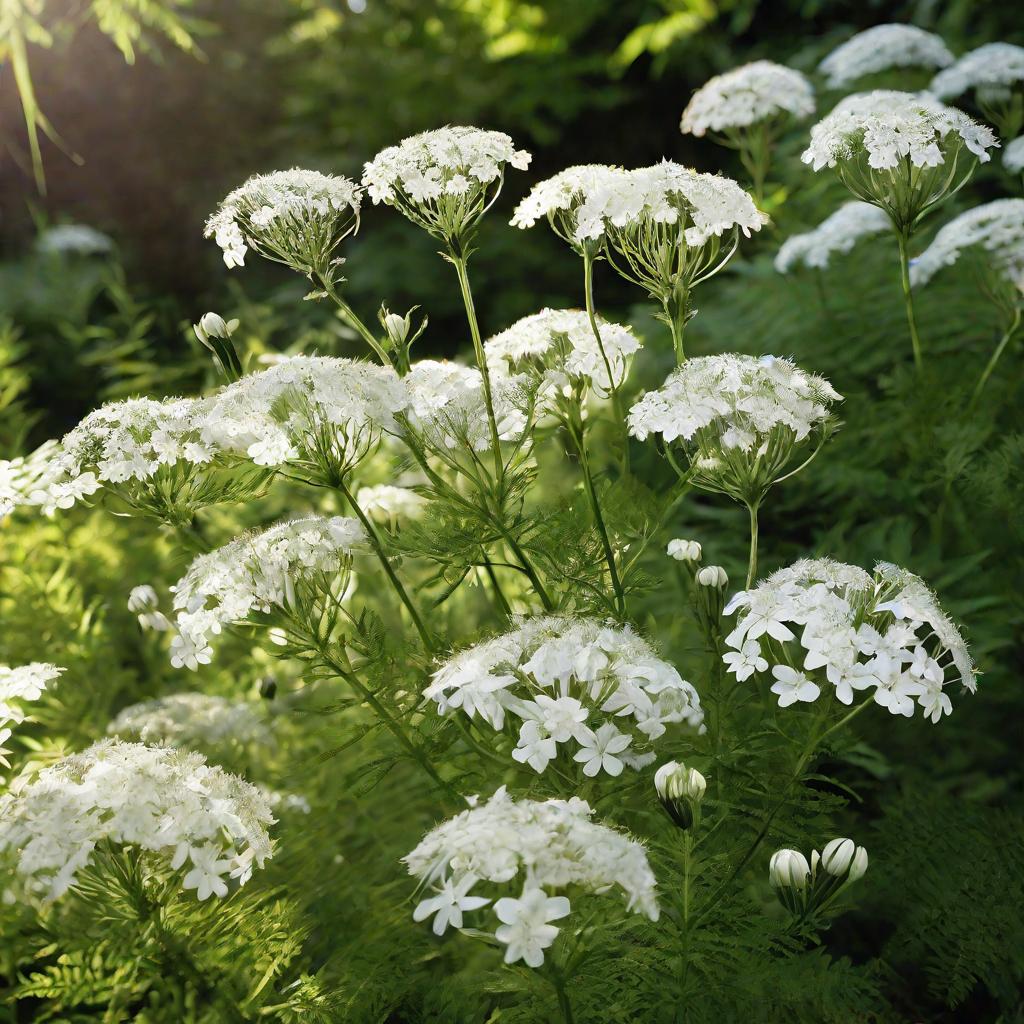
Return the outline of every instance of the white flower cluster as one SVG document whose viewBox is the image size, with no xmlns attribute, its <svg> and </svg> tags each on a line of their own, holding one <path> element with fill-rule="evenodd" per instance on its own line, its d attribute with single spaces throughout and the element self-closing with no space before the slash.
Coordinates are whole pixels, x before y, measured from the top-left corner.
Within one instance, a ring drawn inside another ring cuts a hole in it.
<svg viewBox="0 0 1024 1024">
<path fill-rule="evenodd" d="M 681 133 L 701 137 L 708 131 L 719 132 L 748 127 L 763 121 L 789 115 L 800 118 L 810 115 L 815 109 L 814 92 L 809 80 L 799 72 L 767 60 L 759 60 L 738 67 L 712 78 L 696 91 L 682 114 Z"/>
<path fill-rule="evenodd" d="M 733 180 L 719 175 L 702 173 L 667 160 L 655 165 L 605 176 L 577 209 L 576 240 L 599 239 L 612 229 L 628 232 L 638 230 L 649 224 L 684 224 L 686 245 L 698 246 L 733 229 L 740 229 L 747 237 L 768 222 L 767 216 L 758 211 L 751 196 Z"/>
<path fill-rule="evenodd" d="M 33 702 L 39 700 L 48 685 L 60 676 L 65 670 L 52 664 L 35 662 L 26 665 L 15 667 L 0 665 L 0 727 L 10 723 L 19 724 L 25 720 L 25 713 L 19 702 Z"/>
<path fill-rule="evenodd" d="M 953 63 L 954 57 L 940 36 L 912 25 L 898 24 L 881 24 L 856 34 L 825 57 L 819 64 L 819 70 L 826 75 L 829 88 L 841 88 L 863 77 L 896 68 L 920 67 L 925 68 L 944 68 Z"/>
<path fill-rule="evenodd" d="M 35 246 L 38 252 L 48 255 L 60 254 L 95 255 L 109 253 L 113 248 L 113 242 L 106 234 L 86 225 L 64 224 L 50 227 L 43 230 L 36 239 Z"/>
<path fill-rule="evenodd" d="M 935 167 L 944 164 L 952 148 L 958 148 L 961 143 L 982 162 L 990 160 L 988 149 L 998 144 L 990 127 L 978 123 L 961 111 L 944 105 L 932 96 L 887 90 L 849 95 L 811 129 L 810 145 L 800 158 L 816 171 L 850 159 L 860 152 L 866 152 L 868 165 L 875 170 L 895 169 L 903 158 L 908 158 L 914 167 Z"/>
<path fill-rule="evenodd" d="M 330 580 L 349 564 L 354 550 L 364 541 L 364 531 L 356 518 L 313 516 L 284 522 L 262 532 L 238 537 L 227 545 L 195 558 L 185 576 L 173 587 L 178 634 L 171 643 L 171 665 L 195 670 L 199 664 L 208 664 L 212 657 L 210 637 L 221 633 L 225 625 L 242 622 L 255 612 L 269 613 L 276 607 L 291 607 L 297 584 L 325 575 Z"/>
<path fill-rule="evenodd" d="M 911 263 L 910 276 L 913 287 L 926 284 L 941 268 L 954 265 L 966 250 L 982 250 L 995 269 L 1024 293 L 1024 199 L 1001 199 L 973 208 L 955 218 L 941 228 L 928 248 Z"/>
<path fill-rule="evenodd" d="M 550 922 L 566 917 L 571 909 L 568 897 L 548 895 L 553 890 L 581 890 L 586 893 L 602 893 L 616 886 L 626 894 L 627 909 L 657 921 L 659 913 L 655 890 L 656 882 L 643 845 L 620 832 L 591 820 L 594 811 L 581 799 L 536 801 L 512 799 L 502 786 L 486 803 L 476 805 L 434 828 L 404 860 L 410 872 L 438 893 L 420 902 L 413 915 L 418 922 L 432 916 L 434 934 L 442 935 L 448 927 L 463 928 L 463 911 L 475 911 L 492 902 L 492 898 L 468 895 L 480 881 L 504 886 L 523 873 L 521 896 L 499 898 L 492 907 L 499 923 L 494 936 L 506 946 L 505 963 L 523 961 L 530 967 L 539 967 L 560 930 Z"/>
<path fill-rule="evenodd" d="M 1003 164 L 1005 169 L 1010 173 L 1019 173 L 1024 172 L 1024 136 L 1020 136 L 1008 143 L 1005 147 L 1003 153 Z"/>
<path fill-rule="evenodd" d="M 244 377 L 222 389 L 211 402 L 203 427 L 203 437 L 221 448 L 243 454 L 258 466 L 273 467 L 289 462 L 303 462 L 314 469 L 328 467 L 340 472 L 349 469 L 378 439 L 382 430 L 396 431 L 395 415 L 405 408 L 408 398 L 402 381 L 392 368 L 350 359 L 314 356 L 296 356 Z"/>
<path fill-rule="evenodd" d="M 512 757 L 541 773 L 560 755 L 559 744 L 566 744 L 586 777 L 621 774 L 625 766 L 640 768 L 654 760 L 650 744 L 664 735 L 667 725 L 685 721 L 692 727 L 700 727 L 704 717 L 696 690 L 627 626 L 617 627 L 597 620 L 554 616 L 521 619 L 516 630 L 471 647 L 448 660 L 434 675 L 424 695 L 437 702 L 440 714 L 460 711 L 471 718 L 478 716 L 496 730 L 504 729 L 507 713 L 521 720 L 512 730 L 518 737 Z"/>
<path fill-rule="evenodd" d="M 58 898 L 74 885 L 78 872 L 87 866 L 97 845 L 103 841 L 148 850 L 168 860 L 174 871 L 188 864 L 182 886 L 196 890 L 199 899 L 227 895 L 229 877 L 242 883 L 273 854 L 268 829 L 274 820 L 264 797 L 250 783 L 206 763 L 202 755 L 106 739 L 43 769 L 39 774 L 0 798 L 0 858 L 9 859 L 25 893 L 47 901 Z"/>
<path fill-rule="evenodd" d="M 203 435 L 210 399 L 176 398 L 161 400 L 137 398 L 107 404 L 91 413 L 63 438 L 37 488 L 29 494 L 29 500 L 50 516 L 57 509 L 67 509 L 105 484 L 114 485 L 150 480 L 161 468 L 184 462 L 198 467 L 213 460 L 215 450 Z"/>
<path fill-rule="evenodd" d="M 648 393 L 630 409 L 628 419 L 631 434 L 643 441 L 652 433 L 661 434 L 667 444 L 680 438 L 695 445 L 702 454 L 712 458 L 718 449 L 731 449 L 762 453 L 772 432 L 784 427 L 798 443 L 808 437 L 812 430 L 830 418 L 829 405 L 842 399 L 825 378 L 803 371 L 787 359 L 730 354 L 691 358 L 673 372 L 659 390 Z"/>
<path fill-rule="evenodd" d="M 477 369 L 446 361 L 421 360 L 414 363 L 403 381 L 408 393 L 409 406 L 407 412 L 410 424 L 436 448 L 453 449 L 467 445 L 478 451 L 489 450 L 491 443 L 481 372 Z M 529 399 L 524 375 L 492 379 L 492 400 L 499 439 L 505 441 L 519 440 L 527 426 Z"/>
<path fill-rule="evenodd" d="M 874 576 L 857 567 L 825 559 L 803 560 L 770 576 L 750 590 L 737 593 L 725 608 L 725 614 L 737 613 L 737 625 L 725 639 L 730 650 L 722 659 L 739 681 L 770 670 L 780 707 L 817 700 L 824 686 L 832 686 L 837 700 L 846 705 L 853 703 L 855 691 L 873 689 L 874 701 L 894 714 L 913 717 L 915 701 L 933 723 L 953 709 L 944 687 L 956 678 L 972 693 L 976 687 L 976 672 L 964 640 L 921 578 L 885 562 L 876 566 Z"/>
<path fill-rule="evenodd" d="M 33 452 L 26 456 L 21 456 L 8 460 L 0 460 L 0 522 L 18 507 L 29 504 L 32 493 L 44 495 L 48 484 L 56 472 L 52 461 L 58 450 L 57 442 L 51 440 L 46 442 Z"/>
<path fill-rule="evenodd" d="M 356 501 L 362 511 L 371 518 L 385 520 L 394 525 L 399 519 L 413 519 L 420 515 L 424 509 L 425 499 L 413 489 L 390 485 L 374 485 L 360 488 L 356 495 Z"/>
<path fill-rule="evenodd" d="M 610 186 L 627 173 L 620 168 L 606 165 L 593 164 L 572 166 L 536 184 L 515 209 L 511 225 L 522 229 L 532 227 L 541 217 L 546 217 L 554 230 L 574 247 L 581 241 L 577 236 L 577 214 L 580 206 L 589 202 L 596 193 Z"/>
<path fill-rule="evenodd" d="M 506 164 L 523 171 L 529 166 L 531 155 L 524 150 L 517 150 L 511 138 L 504 133 L 463 126 L 448 126 L 407 138 L 397 145 L 386 148 L 365 164 L 363 181 L 373 201 L 397 205 L 400 200 L 422 206 L 441 203 L 445 198 L 463 199 L 500 180 Z"/>
<path fill-rule="evenodd" d="M 306 271 L 324 260 L 341 239 L 358 225 L 361 191 L 358 185 L 347 178 L 297 168 L 291 170 L 253 176 L 227 196 L 205 226 L 205 237 L 213 237 L 223 251 L 224 261 L 229 268 L 242 266 L 249 247 L 271 258 Z"/>
<path fill-rule="evenodd" d="M 594 388 L 599 396 L 604 397 L 622 385 L 627 375 L 631 357 L 641 346 L 631 328 L 597 319 L 601 342 L 600 347 L 587 313 L 579 310 L 545 310 L 523 318 L 488 340 L 483 347 L 493 377 L 507 376 L 511 371 L 539 364 L 544 371 L 542 391 L 558 394 L 580 379 Z"/>
<path fill-rule="evenodd" d="M 234 745 L 267 747 L 273 744 L 274 736 L 271 728 L 252 702 L 228 700 L 224 697 L 195 692 L 174 694 L 125 707 L 107 727 L 108 735 L 158 746 L 196 749 L 205 753 Z"/>
<path fill-rule="evenodd" d="M 1013 88 L 1020 88 L 1024 80 L 1024 47 L 1004 42 L 995 42 L 983 45 L 962 56 L 951 66 L 939 72 L 929 86 L 930 91 L 940 98 L 946 99 L 958 96 L 972 89 L 976 90 L 979 100 L 995 100 L 1007 98 Z"/>
<path fill-rule="evenodd" d="M 892 226 L 889 217 L 882 209 L 866 202 L 850 201 L 845 203 L 811 231 L 790 236 L 779 249 L 774 261 L 775 269 L 781 273 L 788 273 L 795 265 L 802 264 L 809 268 L 826 269 L 833 255 L 849 253 L 859 239 L 890 230 Z"/>
</svg>

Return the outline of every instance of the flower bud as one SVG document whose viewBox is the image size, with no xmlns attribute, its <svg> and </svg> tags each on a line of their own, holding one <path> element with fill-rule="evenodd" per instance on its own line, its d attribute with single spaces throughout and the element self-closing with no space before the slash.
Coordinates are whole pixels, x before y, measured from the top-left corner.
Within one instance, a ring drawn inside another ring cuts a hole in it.
<svg viewBox="0 0 1024 1024">
<path fill-rule="evenodd" d="M 231 332 L 227 323 L 221 316 L 213 312 L 207 312 L 201 318 L 199 324 L 199 328 L 206 337 L 214 337 L 223 339 L 229 337 Z"/>
<path fill-rule="evenodd" d="M 667 554 L 675 560 L 686 562 L 699 562 L 702 556 L 702 546 L 699 542 L 682 539 L 674 539 L 669 542 L 667 548 Z"/>
<path fill-rule="evenodd" d="M 133 588 L 130 593 L 127 605 L 129 611 L 136 614 L 154 611 L 158 606 L 158 596 L 154 588 L 149 585 L 141 585 Z"/>
<path fill-rule="evenodd" d="M 212 352 L 220 366 L 222 372 L 230 383 L 242 376 L 241 362 L 230 338 L 239 325 L 239 319 L 233 319 L 226 322 L 222 317 L 213 312 L 208 312 L 203 315 L 198 323 L 193 325 L 194 333 L 201 344 Z"/>
<path fill-rule="evenodd" d="M 697 574 L 696 579 L 698 584 L 703 587 L 713 587 L 724 590 L 728 586 L 728 575 L 721 566 L 713 565 L 702 568 Z"/>
<path fill-rule="evenodd" d="M 404 318 L 394 313 L 383 311 L 382 321 L 382 325 L 389 339 L 395 344 L 402 344 L 408 334 L 410 328 L 410 324 L 408 318 Z"/>
<path fill-rule="evenodd" d="M 699 822 L 699 806 L 706 790 L 706 779 L 700 772 L 674 761 L 670 761 L 660 767 L 655 774 L 654 783 L 657 794 L 664 808 L 679 828 L 686 830 Z"/>
<path fill-rule="evenodd" d="M 781 849 L 771 856 L 769 867 L 769 878 L 772 885 L 777 888 L 790 888 L 802 890 L 806 888 L 810 875 L 810 867 L 806 858 L 798 851 L 790 849 Z"/>
<path fill-rule="evenodd" d="M 861 878 L 866 872 L 868 865 L 868 855 L 866 850 L 863 846 L 858 846 L 851 862 L 848 875 L 848 881 L 855 881 Z"/>
</svg>

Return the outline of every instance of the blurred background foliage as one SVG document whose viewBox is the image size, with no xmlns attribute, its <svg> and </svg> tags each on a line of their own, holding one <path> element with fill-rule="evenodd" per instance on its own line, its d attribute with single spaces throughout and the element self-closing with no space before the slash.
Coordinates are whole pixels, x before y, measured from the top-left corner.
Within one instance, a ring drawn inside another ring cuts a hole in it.
<svg viewBox="0 0 1024 1024">
<path fill-rule="evenodd" d="M 193 393 L 214 381 L 189 325 L 209 308 L 243 321 L 237 340 L 252 357 L 275 351 L 360 352 L 357 340 L 325 307 L 301 302 L 303 282 L 265 262 L 228 274 L 201 225 L 220 197 L 250 174 L 298 164 L 358 176 L 363 161 L 402 136 L 450 122 L 504 129 L 535 155 L 528 174 L 515 174 L 482 231 L 472 274 L 486 333 L 542 307 L 581 304 L 580 262 L 544 227 L 521 233 L 506 225 L 514 204 L 533 182 L 571 164 L 597 161 L 638 166 L 664 157 L 741 177 L 730 152 L 678 133 L 679 114 L 693 90 L 714 73 L 763 56 L 806 71 L 855 29 L 902 20 L 939 32 L 957 54 L 993 39 L 1024 43 L 1020 12 L 1011 4 L 973 0 L 850 3 L 825 0 L 278 0 L 107 5 L 113 13 L 170 9 L 182 31 L 144 19 L 137 34 L 96 18 L 96 4 L 66 0 L 0 0 L 0 26 L 33 23 L 26 50 L 35 99 L 62 144 L 40 135 L 47 191 L 38 190 L 9 48 L 0 59 L 0 458 L 61 434 L 102 401 L 134 394 Z M 845 197 L 835 184 L 798 163 L 806 124 L 783 140 L 767 202 L 774 224 L 744 246 L 729 271 L 701 289 L 688 349 L 783 354 L 830 378 L 845 398 L 843 430 L 812 468 L 775 493 L 762 512 L 764 571 L 814 552 L 869 566 L 878 558 L 902 563 L 928 579 L 967 631 L 983 673 L 979 692 L 939 725 L 865 715 L 857 754 L 832 770 L 857 790 L 848 822 L 874 859 L 864 907 L 838 921 L 828 941 L 842 998 L 822 985 L 827 958 L 802 958 L 774 997 L 779 1020 L 1023 1021 L 1024 943 L 1020 922 L 1024 805 L 1020 756 L 1024 617 L 1024 420 L 1021 343 L 1011 346 L 975 412 L 966 410 L 970 390 L 1001 330 L 968 274 L 941 274 L 918 301 L 927 373 L 914 377 L 891 239 L 866 240 L 824 273 L 776 274 L 771 260 L 784 237 L 821 221 Z M 338 712 L 364 736 L 360 713 L 294 672 L 276 680 L 298 723 L 291 748 L 270 758 L 271 782 L 313 794 L 313 817 L 282 825 L 282 852 L 262 886 L 286 883 L 300 907 L 316 908 L 303 962 L 345 996 L 340 1006 L 310 988 L 308 1019 L 477 1022 L 496 996 L 476 992 L 472 965 L 412 929 L 389 829 L 405 837 L 432 819 L 431 801 L 408 771 L 390 773 L 369 804 L 359 799 L 359 769 L 374 755 L 365 742 L 325 760 L 339 744 Z M 58 703 L 38 716 L 37 757 L 88 745 L 124 704 L 191 685 L 226 696 L 257 698 L 274 664 L 251 643 L 235 640 L 208 670 L 184 680 L 124 608 L 129 587 L 147 581 L 165 590 L 185 564 L 180 539 L 83 507 L 50 522 L 19 514 L 0 528 L 0 664 L 50 658 L 68 667 Z M 397 311 L 419 303 L 431 318 L 418 355 L 463 353 L 468 343 L 453 278 L 431 241 L 389 211 L 367 207 L 360 234 L 345 246 L 350 302 L 369 321 L 382 301 Z M 707 557 L 740 578 L 747 552 L 743 514 L 709 498 L 690 497 L 665 535 L 700 539 Z M 673 362 L 665 333 L 636 294 L 599 266 L 597 303 L 606 317 L 632 322 L 647 339 L 632 379 L 636 389 L 659 384 Z M 115 240 L 112 252 L 88 257 L 38 253 L 33 242 L 42 226 L 66 221 L 94 226 Z M 309 497 L 281 489 L 256 508 L 210 514 L 203 526 L 216 543 L 273 516 L 309 507 Z M 684 673 L 693 631 L 683 607 L 664 606 L 663 592 L 637 602 L 640 624 L 655 628 Z M 955 211 L 1020 190 L 994 160 L 915 240 L 919 250 Z M 651 446 L 633 446 L 640 479 L 655 494 L 666 482 Z M 753 955 L 732 1010 L 760 984 L 782 985 Z M 625 512 L 650 498 L 608 484 L 608 501 Z M 594 1020 L 632 1020 L 626 980 L 622 1007 L 594 1009 Z M 430 987 L 440 956 L 460 999 Z M 355 865 L 346 887 L 329 884 L 341 856 Z M 145 52 L 131 69 L 123 58 L 139 47 Z M 447 612 L 473 616 L 471 599 Z M 670 572 L 654 551 L 651 574 Z M 819 94 L 821 113 L 837 98 Z"/>
</svg>

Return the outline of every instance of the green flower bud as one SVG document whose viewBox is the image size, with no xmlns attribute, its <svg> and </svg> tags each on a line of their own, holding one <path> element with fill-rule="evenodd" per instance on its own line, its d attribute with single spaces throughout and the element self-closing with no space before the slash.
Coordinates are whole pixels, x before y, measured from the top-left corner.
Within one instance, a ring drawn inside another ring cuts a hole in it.
<svg viewBox="0 0 1024 1024">
<path fill-rule="evenodd" d="M 706 790 L 706 779 L 699 771 L 674 761 L 670 761 L 660 767 L 655 774 L 654 783 L 657 794 L 666 811 L 679 828 L 686 830 L 699 823 L 699 807 Z"/>
</svg>

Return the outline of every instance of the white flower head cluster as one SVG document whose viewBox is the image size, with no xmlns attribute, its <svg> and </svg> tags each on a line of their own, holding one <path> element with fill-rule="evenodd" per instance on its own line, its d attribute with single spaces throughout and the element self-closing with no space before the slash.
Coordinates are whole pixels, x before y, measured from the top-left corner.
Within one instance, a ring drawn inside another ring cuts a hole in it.
<svg viewBox="0 0 1024 1024">
<path fill-rule="evenodd" d="M 767 60 L 759 60 L 735 68 L 712 78 L 696 91 L 682 114 L 681 133 L 701 137 L 709 131 L 717 133 L 746 128 L 770 119 L 784 118 L 788 115 L 798 118 L 809 116 L 815 109 L 814 92 L 809 80 L 799 72 Z"/>
<path fill-rule="evenodd" d="M 435 673 L 424 695 L 437 702 L 439 714 L 460 713 L 480 718 L 498 731 L 507 726 L 518 742 L 511 756 L 541 774 L 560 754 L 581 766 L 584 776 L 620 775 L 625 767 L 641 768 L 655 759 L 650 744 L 665 734 L 667 725 L 684 722 L 695 728 L 702 724 L 703 714 L 696 691 L 671 665 L 659 658 L 649 644 L 627 627 L 618 627 L 598 620 L 557 616 L 541 616 L 520 620 L 518 629 L 475 645 L 451 658 Z"/>
<path fill-rule="evenodd" d="M 1024 292 L 1024 199 L 1001 199 L 973 208 L 955 218 L 941 228 L 928 248 L 912 262 L 910 269 L 911 284 L 915 286 L 924 285 L 942 268 L 954 265 L 966 251 L 980 251 L 996 272 L 1012 283 L 1019 291 Z"/>
<path fill-rule="evenodd" d="M 150 745 L 194 749 L 207 753 L 236 746 L 255 746 L 265 748 L 274 744 L 273 731 L 254 703 L 246 701 L 232 701 L 224 697 L 195 692 L 174 694 L 125 707 L 109 724 L 107 730 L 109 735 Z"/>
<path fill-rule="evenodd" d="M 113 242 L 107 235 L 87 225 L 65 224 L 50 227 L 43 230 L 36 239 L 35 245 L 37 252 L 48 255 L 97 255 L 109 253 L 113 248 Z"/>
<path fill-rule="evenodd" d="M 389 485 L 373 485 L 360 488 L 356 495 L 356 501 L 362 511 L 370 518 L 387 521 L 393 526 L 400 520 L 417 518 L 424 511 L 425 499 L 412 488 Z"/>
<path fill-rule="evenodd" d="M 628 413 L 630 434 L 642 441 L 652 434 L 661 434 L 666 444 L 680 440 L 694 470 L 693 482 L 708 489 L 723 491 L 738 500 L 758 497 L 752 493 L 770 486 L 790 458 L 795 447 L 829 430 L 834 422 L 829 406 L 842 399 L 825 378 L 805 372 L 787 359 L 730 354 L 690 358 L 669 376 L 661 389 L 645 394 Z"/>
<path fill-rule="evenodd" d="M 496 197 L 502 183 L 506 164 L 523 171 L 529 166 L 531 155 L 524 150 L 517 150 L 509 136 L 501 132 L 463 126 L 448 126 L 407 138 L 397 145 L 386 148 L 364 165 L 363 183 L 374 203 L 392 205 L 419 226 L 448 241 L 456 239 L 479 219 Z"/>
<path fill-rule="evenodd" d="M 975 121 L 963 112 L 945 105 L 926 93 L 918 94 L 886 90 L 849 95 L 812 128 L 809 146 L 801 158 L 817 172 L 825 167 L 834 167 L 866 153 L 867 165 L 874 170 L 894 170 L 905 158 L 916 168 L 941 167 L 950 155 L 963 145 L 983 163 L 990 159 L 989 149 L 998 144 L 994 134 L 990 128 Z"/>
<path fill-rule="evenodd" d="M 891 222 L 885 211 L 869 203 L 849 200 L 811 231 L 790 236 L 779 249 L 774 261 L 775 269 L 781 273 L 787 273 L 794 267 L 801 264 L 809 268 L 822 269 L 827 268 L 833 255 L 849 253 L 860 239 L 891 230 Z"/>
<path fill-rule="evenodd" d="M 983 45 L 962 56 L 953 64 L 938 73 L 929 86 L 930 91 L 942 99 L 951 99 L 973 89 L 981 103 L 1008 99 L 1013 90 L 1019 90 L 1024 84 L 1024 47 L 1004 42 L 995 42 Z"/>
<path fill-rule="evenodd" d="M 50 683 L 57 679 L 66 670 L 49 663 L 34 662 L 26 665 L 15 667 L 0 665 L 0 726 L 10 723 L 19 724 L 25 720 L 26 714 L 20 702 L 34 702 L 40 699 Z"/>
<path fill-rule="evenodd" d="M 293 606 L 300 583 L 322 581 L 327 588 L 349 567 L 353 553 L 365 539 L 362 525 L 355 518 L 313 516 L 287 521 L 255 534 L 241 536 L 224 546 L 194 559 L 186 575 L 173 587 L 177 634 L 171 644 L 171 665 L 193 669 L 212 660 L 211 637 L 221 633 L 225 625 L 243 622 L 254 614 Z"/>
<path fill-rule="evenodd" d="M 17 508 L 30 503 L 30 497 L 34 492 L 41 496 L 45 494 L 47 485 L 57 471 L 54 466 L 53 460 L 58 450 L 57 442 L 50 440 L 28 455 L 0 460 L 0 522 Z"/>
<path fill-rule="evenodd" d="M 725 614 L 737 614 L 737 625 L 726 638 L 727 653 L 723 660 L 739 681 L 770 671 L 781 708 L 797 702 L 813 702 L 830 686 L 841 704 L 851 705 L 856 691 L 872 689 L 874 701 L 894 714 L 912 718 L 916 703 L 933 723 L 953 709 L 945 687 L 957 679 L 970 693 L 976 689 L 976 671 L 962 636 L 920 577 L 890 564 L 880 562 L 872 576 L 860 568 L 826 559 L 803 560 L 770 576 L 750 590 L 737 593 L 725 608 Z"/>
<path fill-rule="evenodd" d="M 656 225 L 682 225 L 686 245 L 696 247 L 737 228 L 747 237 L 768 222 L 767 216 L 758 211 L 751 196 L 733 180 L 724 176 L 702 173 L 664 159 L 658 164 L 609 176 L 599 183 L 578 208 L 576 237 L 578 241 L 601 238 L 607 234 L 611 243 Z"/>
<path fill-rule="evenodd" d="M 819 65 L 819 70 L 827 76 L 827 85 L 832 88 L 842 88 L 864 77 L 897 68 L 944 68 L 953 63 L 954 57 L 940 36 L 912 25 L 898 24 L 881 24 L 856 34 L 825 57 Z"/>
<path fill-rule="evenodd" d="M 63 438 L 37 488 L 28 497 L 49 516 L 57 509 L 66 509 L 105 486 L 133 504 L 183 505 L 221 500 L 204 470 L 216 455 L 216 447 L 203 435 L 212 398 L 176 398 L 161 400 L 138 398 L 106 404 L 89 415 Z M 175 474 L 174 487 L 160 487 Z"/>
<path fill-rule="evenodd" d="M 540 218 L 546 218 L 554 231 L 578 251 L 582 251 L 582 240 L 577 232 L 578 224 L 577 216 L 580 207 L 589 202 L 596 193 L 611 186 L 627 173 L 619 167 L 593 164 L 572 166 L 536 184 L 516 208 L 510 224 L 521 229 L 533 227 Z"/>
<path fill-rule="evenodd" d="M 289 462 L 316 476 L 340 477 L 364 457 L 384 432 L 397 430 L 396 415 L 407 406 L 405 385 L 392 368 L 350 359 L 315 356 L 296 356 L 244 377 L 222 389 L 213 400 L 203 426 L 203 437 L 220 448 L 243 454 L 260 467 L 275 467 Z"/>
<path fill-rule="evenodd" d="M 1014 174 L 1019 174 L 1024 172 L 1024 136 L 1019 136 L 1006 145 L 1003 152 L 1003 165 L 1007 172 Z"/>
<path fill-rule="evenodd" d="M 229 268 L 242 266 L 249 248 L 304 273 L 324 268 L 339 241 L 358 228 L 361 190 L 356 183 L 343 176 L 334 176 L 297 168 L 291 170 L 253 176 L 227 196 L 207 222 L 204 236 L 213 238 L 223 251 L 224 261 Z"/>
<path fill-rule="evenodd" d="M 242 883 L 273 854 L 268 829 L 274 820 L 263 795 L 251 784 L 207 763 L 200 754 L 106 740 L 44 768 L 39 774 L 0 798 L 0 859 L 11 861 L 18 890 L 44 901 L 55 900 L 75 884 L 78 873 L 89 864 L 97 844 L 103 842 L 136 847 L 167 859 L 172 869 L 185 868 L 183 887 L 196 890 L 199 900 L 227 895 L 229 878 Z"/>
<path fill-rule="evenodd" d="M 559 930 L 552 922 L 566 917 L 572 909 L 568 897 L 549 895 L 554 891 L 603 893 L 617 886 L 626 897 L 628 911 L 659 919 L 654 877 L 643 845 L 624 834 L 591 820 L 593 811 L 584 800 L 513 800 L 502 787 L 485 803 L 478 803 L 433 829 L 404 860 L 410 873 L 437 892 L 417 905 L 413 920 L 420 921 L 432 916 L 434 933 L 442 936 L 449 926 L 463 928 L 463 912 L 476 911 L 491 903 L 498 923 L 494 937 L 506 946 L 505 963 L 524 961 L 529 967 L 540 967 L 546 950 L 556 940 Z M 522 874 L 522 894 L 498 899 L 469 894 L 480 881 L 505 886 Z"/>
<path fill-rule="evenodd" d="M 598 319 L 599 344 L 587 313 L 579 310 L 545 310 L 523 318 L 488 340 L 483 347 L 492 376 L 499 377 L 532 366 L 542 369 L 542 392 L 559 395 L 578 381 L 591 386 L 601 398 L 624 384 L 632 356 L 642 346 L 630 328 Z"/>
<path fill-rule="evenodd" d="M 477 451 L 488 450 L 491 446 L 482 375 L 478 369 L 447 361 L 421 360 L 414 363 L 403 381 L 410 399 L 407 413 L 410 426 L 437 449 L 452 449 L 468 446 Z M 492 399 L 499 440 L 512 441 L 521 438 L 528 424 L 531 401 L 525 374 L 492 379 Z"/>
</svg>

